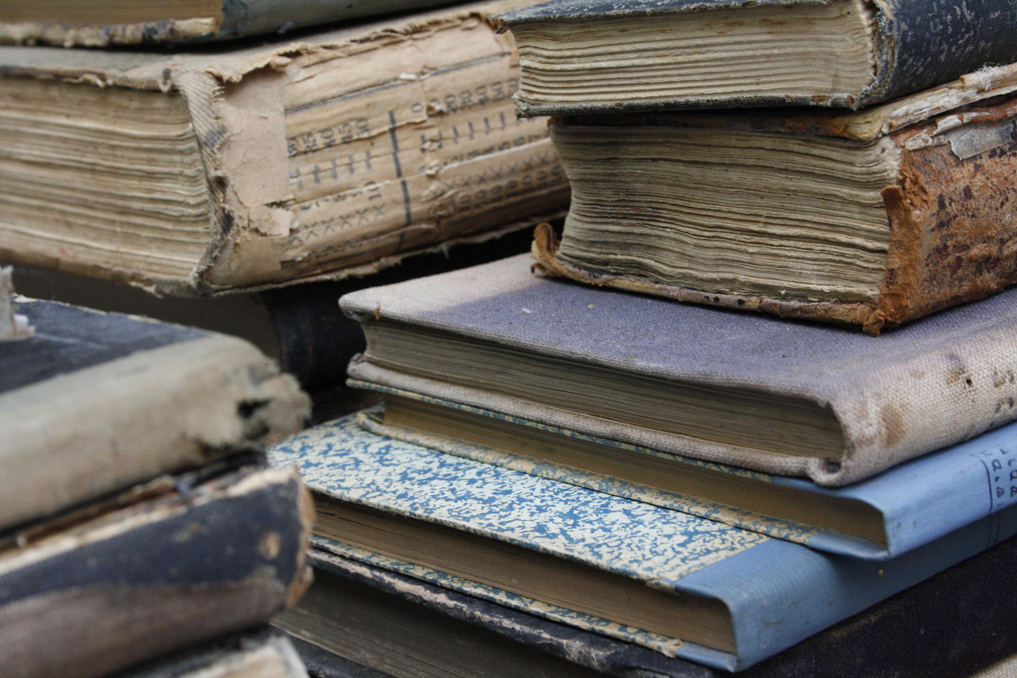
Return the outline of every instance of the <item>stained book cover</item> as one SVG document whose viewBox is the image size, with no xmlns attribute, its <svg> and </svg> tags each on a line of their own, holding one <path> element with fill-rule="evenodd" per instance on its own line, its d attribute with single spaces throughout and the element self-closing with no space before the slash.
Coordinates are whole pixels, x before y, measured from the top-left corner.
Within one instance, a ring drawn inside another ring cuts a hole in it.
<svg viewBox="0 0 1017 678">
<path fill-rule="evenodd" d="M 364 275 L 392 265 L 413 254 L 442 250 L 455 242 L 483 241 L 561 214 L 568 204 L 568 185 L 543 123 L 517 119 L 511 94 L 518 85 L 518 59 L 512 38 L 496 34 L 487 21 L 492 13 L 525 5 L 527 0 L 496 0 L 388 18 L 236 49 L 213 48 L 179 53 L 0 47 L 0 126 L 6 141 L 0 190 L 0 256 L 10 262 L 54 268 L 130 283 L 157 293 L 195 295 Z"/>
<path fill-rule="evenodd" d="M 1017 170 L 1015 131 L 1017 67 L 1004 66 L 971 73 L 956 82 L 857 113 L 810 109 L 752 110 L 706 114 L 693 112 L 565 117 L 551 120 L 552 138 L 571 180 L 573 198 L 561 239 L 548 227 L 539 228 L 531 248 L 546 272 L 590 284 L 664 296 L 680 300 L 841 324 L 874 334 L 950 306 L 981 298 L 1017 283 L 1017 251 L 1013 213 L 1017 194 L 1008 178 Z"/>
<path fill-rule="evenodd" d="M 864 479 L 901 462 L 970 438 L 1016 419 L 1017 291 L 1012 290 L 931 316 L 874 339 L 849 330 L 678 303 L 669 300 L 577 285 L 532 274 L 530 257 L 523 255 L 476 267 L 390 286 L 357 291 L 341 298 L 342 308 L 360 321 L 368 337 L 367 351 L 348 368 L 354 378 L 659 451 L 778 474 L 805 476 L 822 485 L 840 485 Z M 675 430 L 686 410 L 719 393 L 716 400 L 682 430 Z M 829 426 L 829 439 L 815 439 L 812 425 L 795 429 L 802 415 Z M 387 336 L 410 338 L 414 351 L 395 354 Z M 768 431 L 780 433 L 764 450 L 760 436 Z M 718 425 L 692 427 L 701 416 L 710 416 Z M 642 398 L 635 402 L 619 396 L 622 386 Z M 372 341 L 385 350 L 386 361 L 378 364 Z M 432 352 L 452 345 L 470 349 L 436 355 Z M 652 408 L 659 420 L 643 422 L 644 408 Z M 503 362 L 512 369 L 485 370 L 491 361 Z M 760 421 L 742 419 L 761 407 Z M 450 370 L 449 354 L 464 363 Z M 789 453 L 796 441 L 804 444 L 797 454 Z M 739 439 L 741 425 L 751 437 Z"/>
<path fill-rule="evenodd" d="M 273 465 L 296 465 L 313 493 L 330 501 L 365 507 L 389 516 L 394 530 L 408 521 L 434 524 L 477 537 L 495 549 L 513 546 L 558 560 L 560 573 L 572 562 L 649 586 L 655 595 L 670 596 L 698 598 L 705 608 L 717 603 L 725 610 L 735 646 L 721 649 L 571 609 L 561 601 L 539 601 L 510 590 L 535 574 L 495 572 L 506 588 L 482 583 L 414 563 L 414 555 L 378 554 L 345 543 L 341 526 L 315 544 L 341 555 L 579 628 L 641 645 L 666 654 L 730 670 L 748 667 L 829 626 L 988 547 L 1017 531 L 1017 512 L 1011 509 L 981 520 L 938 541 L 891 561 L 873 562 L 831 555 L 690 515 L 469 460 L 371 434 L 348 418 L 305 431 L 269 451 Z M 671 623 L 683 623 L 677 610 Z"/>
</svg>

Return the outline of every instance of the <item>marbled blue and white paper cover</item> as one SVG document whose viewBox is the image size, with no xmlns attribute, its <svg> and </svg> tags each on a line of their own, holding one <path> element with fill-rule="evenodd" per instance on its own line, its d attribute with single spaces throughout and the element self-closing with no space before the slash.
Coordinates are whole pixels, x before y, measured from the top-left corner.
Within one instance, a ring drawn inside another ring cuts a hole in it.
<svg viewBox="0 0 1017 678">
<path fill-rule="evenodd" d="M 738 653 L 731 654 L 579 614 L 408 563 L 400 562 L 324 539 L 315 540 L 319 547 L 443 586 L 680 657 L 729 670 L 743 669 L 1017 532 L 1017 506 L 1011 506 L 889 561 L 872 561 L 829 554 L 692 515 L 379 436 L 362 428 L 353 415 L 310 429 L 270 448 L 269 459 L 276 466 L 296 465 L 311 490 L 339 499 L 493 538 L 646 582 L 649 587 L 715 598 L 729 609 Z"/>
<path fill-rule="evenodd" d="M 459 457 L 370 433 L 358 425 L 355 415 L 329 425 L 312 428 L 270 449 L 273 465 L 297 465 L 308 487 L 331 497 L 505 541 L 537 551 L 588 564 L 607 571 L 649 581 L 665 590 L 687 575 L 767 540 L 765 536 L 702 518 Z"/>
<path fill-rule="evenodd" d="M 883 561 L 910 551 L 998 511 L 1017 505 L 1017 423 L 1012 423 L 900 465 L 867 480 L 843 487 L 825 488 L 804 479 L 772 475 L 741 468 L 679 456 L 631 444 L 615 441 L 413 392 L 353 380 L 351 385 L 513 423 L 525 431 L 528 427 L 566 437 L 580 439 L 632 453 L 670 459 L 691 466 L 855 503 L 881 516 L 887 542 L 878 543 L 831 530 L 821 529 L 694 497 L 687 496 L 493 448 L 384 423 L 381 407 L 359 413 L 360 424 L 374 433 L 456 455 L 703 517 L 827 552 Z"/>
</svg>

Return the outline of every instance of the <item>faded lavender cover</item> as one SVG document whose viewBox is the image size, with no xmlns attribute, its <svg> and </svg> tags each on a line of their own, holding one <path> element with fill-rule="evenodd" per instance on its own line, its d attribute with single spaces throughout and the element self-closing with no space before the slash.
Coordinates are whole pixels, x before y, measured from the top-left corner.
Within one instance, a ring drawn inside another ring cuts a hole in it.
<svg viewBox="0 0 1017 678">
<path fill-rule="evenodd" d="M 783 477 L 681 457 L 541 425 L 537 423 L 383 387 L 382 392 L 425 401 L 555 433 L 564 437 L 579 438 L 638 454 L 673 458 L 676 462 L 826 496 L 857 500 L 875 509 L 881 516 L 887 538 L 886 546 L 859 537 L 754 513 L 735 506 L 728 506 L 593 473 L 547 461 L 542 461 L 476 444 L 439 437 L 400 426 L 385 425 L 373 410 L 360 413 L 360 424 L 372 432 L 463 457 L 695 515 L 828 552 L 869 559 L 887 559 L 906 552 L 1017 503 L 1017 421 L 951 447 L 905 463 L 869 479 L 845 487 L 824 488 L 804 479 Z M 353 386 L 376 388 L 365 382 L 352 382 Z"/>
<path fill-rule="evenodd" d="M 860 92 L 832 93 L 820 103 L 829 106 L 859 108 L 948 82 L 984 66 L 1010 63 L 1017 60 L 1017 42 L 1013 38 L 1017 25 L 1017 8 L 1007 0 L 886 0 L 869 4 L 875 16 L 876 71 L 869 86 Z M 531 22 L 585 20 L 607 17 L 666 15 L 765 5 L 825 4 L 823 0 L 759 0 L 749 3 L 738 0 L 553 0 L 505 14 L 497 20 L 508 27 Z M 721 102 L 705 98 L 662 101 L 657 103 L 633 102 L 607 106 L 568 105 L 554 106 L 534 106 L 516 100 L 526 115 L 560 115 L 603 110 L 613 112 L 710 106 Z M 760 96 L 728 103 L 723 105 L 817 105 L 814 97 Z"/>
<path fill-rule="evenodd" d="M 831 555 L 694 516 L 470 460 L 372 434 L 359 426 L 353 416 L 307 430 L 270 449 L 270 461 L 277 466 L 295 465 L 312 491 L 413 519 L 432 522 L 648 582 L 660 590 L 709 597 L 724 602 L 732 617 L 738 656 L 581 614 L 412 564 L 403 563 L 329 540 L 316 540 L 317 545 L 354 559 L 557 621 L 641 645 L 675 656 L 730 670 L 745 668 L 1017 532 L 1017 510 L 998 512 L 936 542 L 889 561 L 875 562 Z"/>
<path fill-rule="evenodd" d="M 582 286 L 532 275 L 529 254 L 489 264 L 389 286 L 356 291 L 341 298 L 341 307 L 367 327 L 378 320 L 440 330 L 519 351 L 599 366 L 620 374 L 643 375 L 672 382 L 740 388 L 803 399 L 831 409 L 843 428 L 846 446 L 842 462 L 770 453 L 611 422 L 500 394 L 402 374 L 371 363 L 371 347 L 348 367 L 350 377 L 591 435 L 688 457 L 783 475 L 803 475 L 822 485 L 840 485 L 864 479 L 906 460 L 951 445 L 1017 418 L 1017 288 L 979 302 L 959 306 L 874 338 L 841 329 L 672 302 L 668 300 Z"/>
</svg>

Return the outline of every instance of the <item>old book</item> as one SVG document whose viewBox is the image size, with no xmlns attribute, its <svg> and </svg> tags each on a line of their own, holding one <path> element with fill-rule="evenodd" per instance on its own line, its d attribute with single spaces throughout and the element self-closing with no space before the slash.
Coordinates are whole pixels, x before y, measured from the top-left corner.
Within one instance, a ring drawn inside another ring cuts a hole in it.
<svg viewBox="0 0 1017 678">
<path fill-rule="evenodd" d="M 702 114 L 697 112 L 587 116 L 556 119 L 551 126 L 553 141 L 572 184 L 573 198 L 561 241 L 546 227 L 536 237 L 533 252 L 546 271 L 588 283 L 662 295 L 682 300 L 857 326 L 873 334 L 949 306 L 981 298 L 1017 282 L 1017 222 L 1012 218 L 1017 192 L 1008 179 L 1016 169 L 1017 65 L 978 72 L 957 82 L 865 111 L 845 114 L 815 109 Z"/>
<path fill-rule="evenodd" d="M 361 426 L 375 433 L 463 457 L 711 519 L 825 551 L 863 558 L 886 559 L 916 548 L 983 517 L 1017 503 L 1017 423 L 1011 423 L 970 440 L 904 463 L 871 478 L 842 487 L 825 488 L 805 479 L 771 475 L 692 459 L 595 437 L 481 409 L 384 388 L 385 406 L 362 412 L 357 419 Z M 353 381 L 353 386 L 375 389 L 373 384 Z"/>
<path fill-rule="evenodd" d="M 270 461 L 277 466 L 297 465 L 314 496 L 317 518 L 313 529 L 318 547 L 533 614 L 713 667 L 735 670 L 749 667 L 1017 532 L 1017 507 L 1008 508 L 896 558 L 877 562 L 832 555 L 691 515 L 470 460 L 368 433 L 350 417 L 300 433 L 270 449 Z"/>
<path fill-rule="evenodd" d="M 308 673 L 290 637 L 278 629 L 266 625 L 217 638 L 212 641 L 190 646 L 111 675 L 106 678 L 308 678 Z"/>
<path fill-rule="evenodd" d="M 998 0 L 914 2 L 903 0 L 875 3 L 856 0 L 795 1 L 765 0 L 749 4 L 727 0 L 627 0 L 618 3 L 595 0 L 556 0 L 499 17 L 501 25 L 510 28 L 519 45 L 522 74 L 517 100 L 525 114 L 544 114 L 737 105 L 819 105 L 858 108 L 944 83 L 987 64 L 1006 64 L 1017 59 L 1017 47 L 1010 38 L 1017 20 L 1008 3 Z"/>
<path fill-rule="evenodd" d="M 531 259 L 523 255 L 455 272 L 347 294 L 340 304 L 364 326 L 368 349 L 348 367 L 352 378 L 663 452 L 781 475 L 803 475 L 822 485 L 840 485 L 864 479 L 901 462 L 969 438 L 1017 418 L 1017 371 L 1013 359 L 1017 345 L 1017 289 L 932 315 L 876 338 L 836 327 L 792 322 L 764 315 L 732 312 L 573 284 L 530 273 Z"/>
<path fill-rule="evenodd" d="M 292 41 L 170 55 L 159 52 L 0 48 L 0 131 L 5 141 L 0 161 L 0 261 L 47 266 L 129 282 L 160 293 L 209 293 L 363 274 L 394 264 L 409 254 L 444 248 L 449 242 L 486 238 L 518 228 L 529 220 L 565 210 L 568 185 L 542 122 L 519 120 L 510 97 L 518 82 L 518 62 L 512 39 L 495 34 L 486 17 L 527 0 L 504 0 L 353 26 Z"/>
<path fill-rule="evenodd" d="M 195 468 L 230 455 L 260 449 L 302 428 L 309 411 L 309 400 L 291 376 L 279 373 L 277 366 L 252 345 L 237 338 L 121 315 L 96 312 L 61 304 L 15 297 L 17 310 L 33 330 L 31 338 L 0 342 L 0 477 L 0 530 L 5 530 L 169 472 Z"/>
<path fill-rule="evenodd" d="M 4 675 L 13 678 L 90 678 L 102 676 L 192 644 L 266 623 L 274 614 L 297 601 L 311 579 L 306 557 L 309 528 L 313 513 L 307 491 L 296 472 L 244 466 L 236 469 L 208 469 L 180 477 L 165 477 L 69 515 L 4 534 L 0 550 L 0 656 Z"/>
<path fill-rule="evenodd" d="M 358 0 L 339 3 L 322 0 L 260 0 L 237 3 L 226 0 L 161 0 L 157 2 L 139 3 L 122 0 L 99 3 L 81 3 L 70 0 L 46 0 L 42 2 L 11 0 L 0 5 L 0 43 L 29 45 L 46 44 L 68 47 L 99 47 L 153 45 L 178 45 L 288 31 L 320 24 L 453 3 L 453 0 Z"/>
<path fill-rule="evenodd" d="M 722 678 L 731 674 L 608 637 L 581 630 L 335 554 L 316 547 L 309 558 L 315 569 L 315 581 L 298 604 L 273 620 L 292 635 L 297 650 L 313 678 L 431 678 L 476 674 L 480 666 L 490 678 L 579 676 L 628 678 L 641 675 L 675 678 Z M 1017 621 L 1017 608 L 1009 585 L 1017 540 L 1008 539 L 738 674 L 745 678 L 956 678 L 974 675 L 1017 654 L 1017 637 L 1008 631 Z M 454 642 L 457 652 L 446 650 Z"/>
<path fill-rule="evenodd" d="M 316 411 L 321 401 L 318 397 L 325 390 L 342 387 L 346 381 L 345 369 L 351 358 L 364 349 L 364 339 L 359 324 L 343 315 L 336 302 L 345 293 L 365 287 L 397 282 L 487 262 L 529 250 L 533 234 L 525 229 L 481 243 L 460 244 L 441 251 L 407 258 L 399 264 L 370 275 L 336 281 L 319 281 L 259 291 L 200 297 L 156 297 L 139 288 L 103 279 L 60 270 L 23 266 L 13 267 L 17 291 L 30 298 L 56 301 L 106 312 L 125 313 L 236 336 L 248 340 L 279 364 L 281 370 L 296 377 L 304 389 L 310 392 Z M 0 326 L 5 317 L 0 306 Z"/>
</svg>

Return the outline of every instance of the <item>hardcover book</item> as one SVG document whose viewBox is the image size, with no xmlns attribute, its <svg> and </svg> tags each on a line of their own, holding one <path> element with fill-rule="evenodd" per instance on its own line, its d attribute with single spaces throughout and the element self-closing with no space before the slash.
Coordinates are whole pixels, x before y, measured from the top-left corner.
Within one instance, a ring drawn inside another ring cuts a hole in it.
<svg viewBox="0 0 1017 678">
<path fill-rule="evenodd" d="M 230 455 L 258 450 L 300 429 L 309 413 L 309 400 L 291 376 L 284 374 L 252 344 L 236 338 L 123 315 L 96 312 L 61 304 L 15 297 L 16 310 L 33 330 L 30 337 L 0 343 L 0 497 L 0 531 L 41 518 L 163 474 L 197 468 Z"/>
<path fill-rule="evenodd" d="M 315 581 L 298 604 L 273 620 L 289 633 L 310 674 L 318 678 L 430 678 L 481 673 L 492 678 L 628 677 L 648 675 L 672 678 L 723 678 L 728 672 L 659 653 L 631 643 L 585 631 L 334 554 L 327 549 L 332 542 L 319 539 L 309 558 L 315 569 Z M 1017 654 L 1017 637 L 1005 631 L 1017 623 L 1017 608 L 1009 585 L 1017 541 L 1010 538 L 738 674 L 744 678 L 957 678 L 972 676 Z M 454 641 L 457 652 L 446 651 Z"/>
<path fill-rule="evenodd" d="M 747 4 L 730 0 L 626 0 L 618 3 L 599 0 L 555 0 L 499 17 L 500 24 L 512 30 L 519 44 L 522 73 L 517 101 L 525 114 L 533 115 L 714 106 L 776 105 L 817 105 L 859 108 L 944 83 L 987 64 L 1007 64 L 1017 59 L 1017 45 L 1010 39 L 1017 19 L 1009 3 L 1002 0 L 912 2 L 903 0 L 875 3 L 862 0 L 764 0 Z"/>
<path fill-rule="evenodd" d="M 296 464 L 315 497 L 317 545 L 345 556 L 559 622 L 717 668 L 744 669 L 1016 533 L 1017 509 L 1003 510 L 892 560 L 874 562 L 835 556 L 698 517 L 469 460 L 371 434 L 348 418 L 304 432 L 270 449 L 270 460 L 279 467 Z"/>
<path fill-rule="evenodd" d="M 510 37 L 495 34 L 487 20 L 491 14 L 527 4 L 525 0 L 503 0 L 363 24 L 293 40 L 227 50 L 220 48 L 181 53 L 0 47 L 0 131 L 5 141 L 0 159 L 0 260 L 95 275 L 169 294 L 203 294 L 365 274 L 393 264 L 411 254 L 444 248 L 449 242 L 490 238 L 565 211 L 568 185 L 543 123 L 518 119 L 510 96 L 518 84 L 518 57 Z"/>
<path fill-rule="evenodd" d="M 567 283 L 530 273 L 531 260 L 524 255 L 459 271 L 351 293 L 340 300 L 344 309 L 362 322 L 368 349 L 348 367 L 352 378 L 662 452 L 782 475 L 803 475 L 822 485 L 841 485 L 863 479 L 904 461 L 967 439 L 1017 418 L 1017 290 L 1008 290 L 978 302 L 955 307 L 874 338 L 840 328 L 709 308 Z"/>
<path fill-rule="evenodd" d="M 42 2 L 12 0 L 0 6 L 0 43 L 29 45 L 46 44 L 67 47 L 100 47 L 151 45 L 177 45 L 289 31 L 319 24 L 452 3 L 452 0 L 347 0 L 340 2 L 329 0 L 246 0 L 240 3 L 223 0 L 164 0 L 160 2 L 140 3 L 118 0 L 100 3 L 82 3 L 71 0 L 49 0 Z"/>
<path fill-rule="evenodd" d="M 180 477 L 164 477 L 77 512 L 5 534 L 0 545 L 0 660 L 4 675 L 14 678 L 94 678 L 197 643 L 266 623 L 277 612 L 295 603 L 311 580 L 306 558 L 307 542 L 313 511 L 305 488 L 294 470 L 242 468 L 211 468 Z"/>
<path fill-rule="evenodd" d="M 371 432 L 459 456 L 714 520 L 825 551 L 863 558 L 883 559 L 899 555 L 1017 502 L 1017 423 L 1011 423 L 970 440 L 901 464 L 866 480 L 841 487 L 823 488 L 806 479 L 772 475 L 678 456 L 636 446 L 598 438 L 476 408 L 385 388 L 385 405 L 358 415 L 359 424 Z M 376 390 L 373 385 L 354 381 L 353 385 Z"/>
<path fill-rule="evenodd" d="M 872 334 L 952 305 L 984 297 L 1017 282 L 1017 227 L 1011 215 L 1017 202 L 1017 191 L 1009 180 L 1016 170 L 1017 65 L 979 71 L 953 83 L 865 111 L 843 114 L 825 108 L 585 116 L 552 119 L 551 136 L 571 182 L 573 198 L 560 243 L 547 226 L 536 236 L 533 251 L 545 271 L 599 286 L 611 286 L 691 301 L 861 327 Z"/>
</svg>

